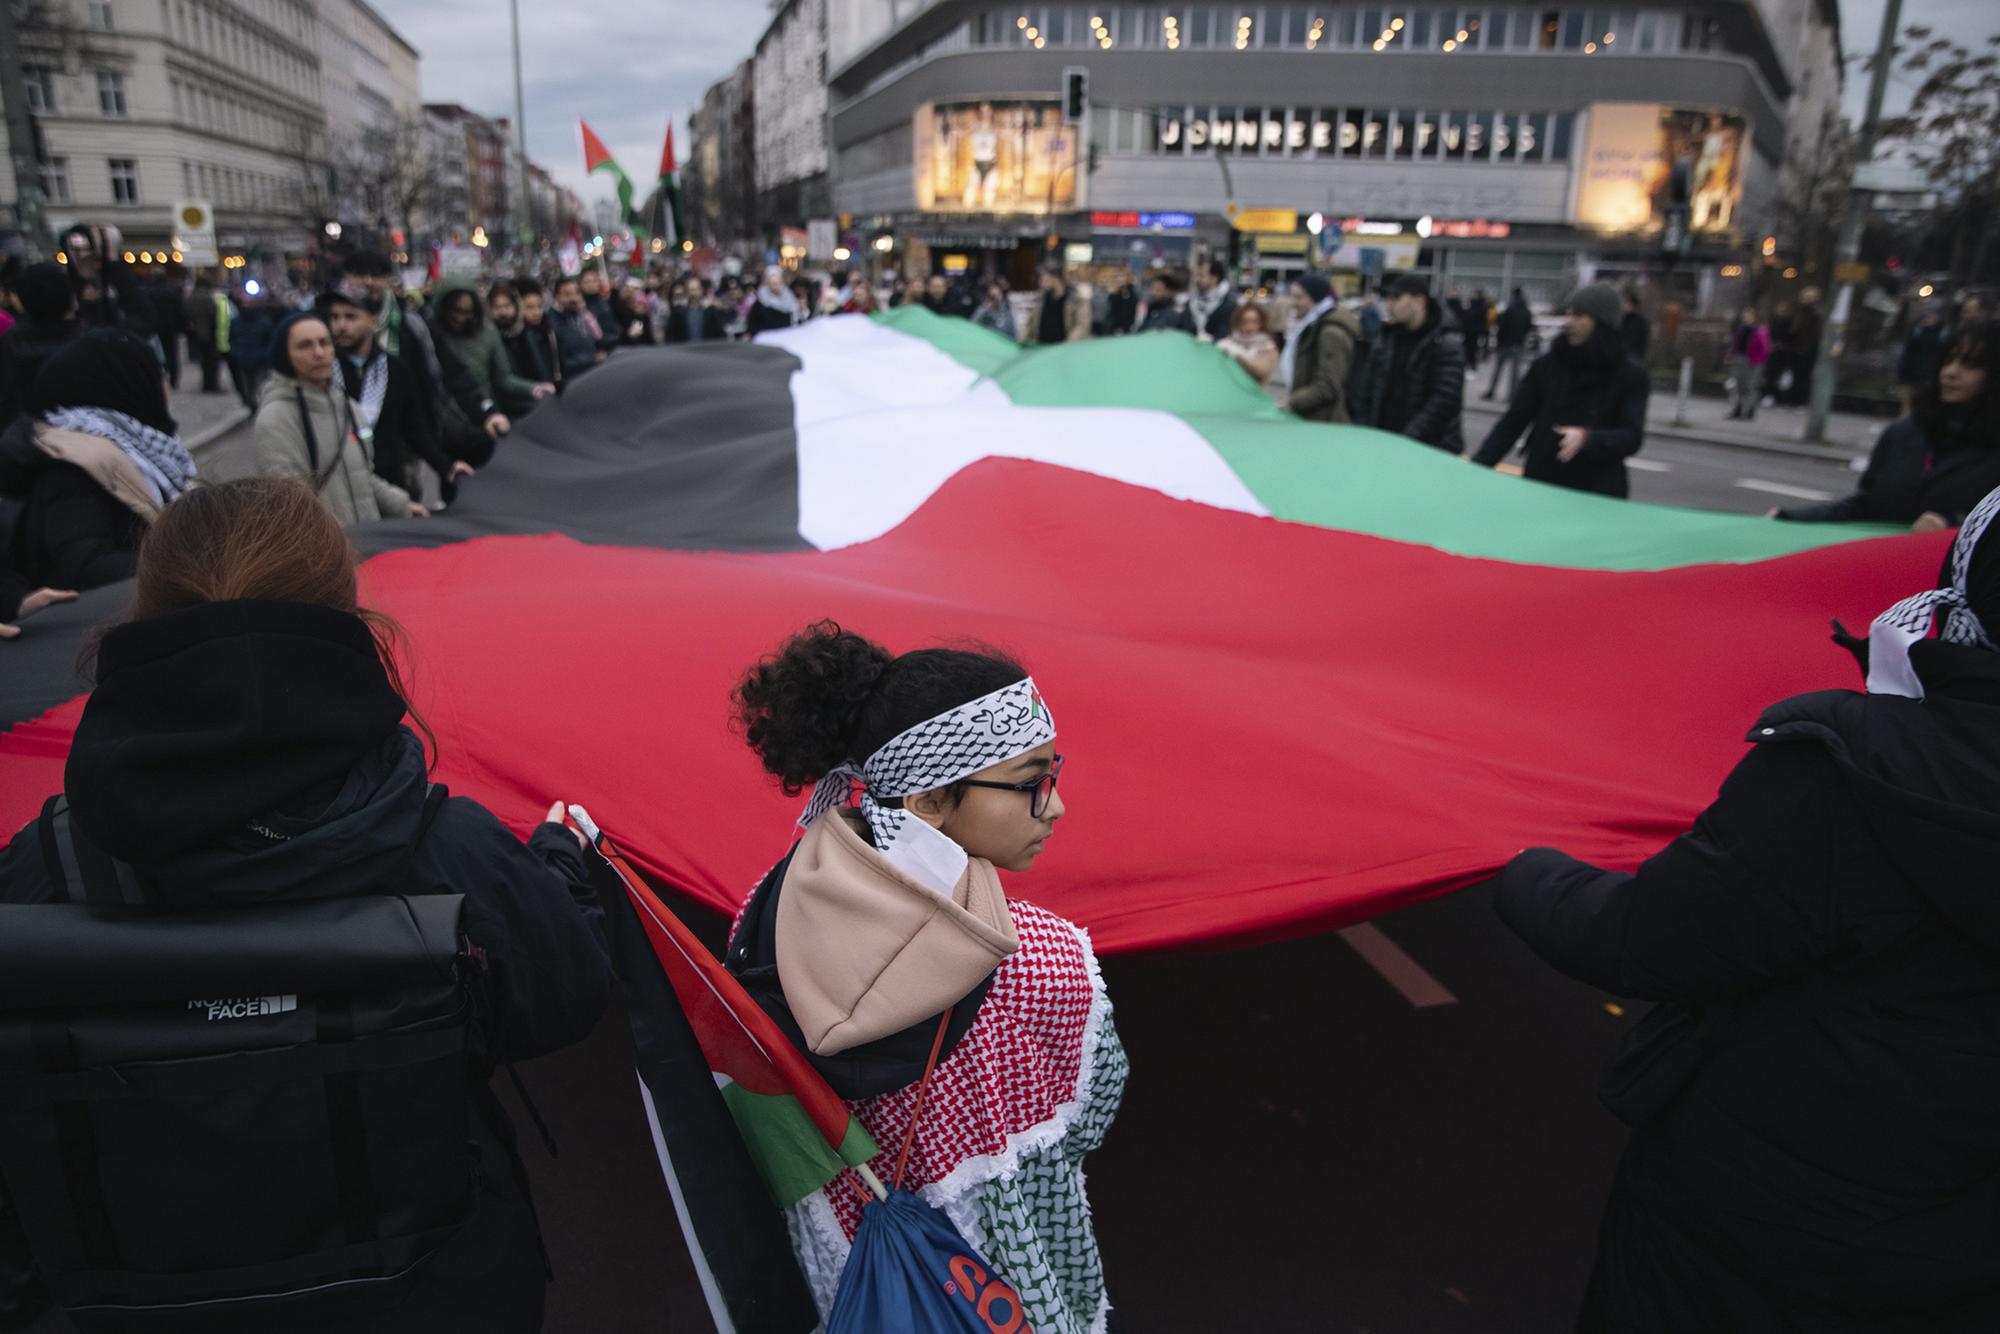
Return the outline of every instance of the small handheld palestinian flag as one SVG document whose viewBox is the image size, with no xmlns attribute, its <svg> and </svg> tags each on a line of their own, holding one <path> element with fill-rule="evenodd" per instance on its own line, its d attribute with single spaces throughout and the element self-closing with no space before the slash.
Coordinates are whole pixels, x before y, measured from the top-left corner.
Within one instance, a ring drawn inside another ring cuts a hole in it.
<svg viewBox="0 0 2000 1334">
<path fill-rule="evenodd" d="M 599 136 L 580 117 L 579 122 L 582 138 L 586 174 L 607 170 L 615 177 L 621 222 L 629 223 L 633 221 L 633 183 L 616 161 Z"/>
<path fill-rule="evenodd" d="M 676 246 L 686 239 L 681 191 L 678 177 L 673 135 L 673 123 L 669 119 L 660 166 L 659 181 L 660 214 L 656 234 L 670 246 Z"/>
<path fill-rule="evenodd" d="M 614 968 L 625 988 L 642 1086 L 662 1168 L 719 1326 L 726 1307 L 737 1330 L 789 1328 L 745 1317 L 743 1307 L 792 1309 L 793 1284 L 809 1330 L 819 1319 L 796 1263 L 780 1210 L 821 1189 L 849 1165 L 881 1190 L 866 1165 L 879 1150 L 846 1105 L 727 970 L 647 885 L 580 806 L 570 806 L 571 817 L 593 843 L 610 875 L 599 878 Z M 739 1179 L 752 1169 L 764 1187 Z"/>
</svg>

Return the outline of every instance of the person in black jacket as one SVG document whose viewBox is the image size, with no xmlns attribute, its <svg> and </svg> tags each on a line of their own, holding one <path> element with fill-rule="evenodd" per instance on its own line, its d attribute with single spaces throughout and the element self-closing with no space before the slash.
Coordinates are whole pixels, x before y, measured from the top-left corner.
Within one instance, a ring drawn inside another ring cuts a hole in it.
<svg viewBox="0 0 2000 1334">
<path fill-rule="evenodd" d="M 447 455 L 439 444 L 434 421 L 408 361 L 390 356 L 377 337 L 374 308 L 365 291 L 342 288 L 321 295 L 315 307 L 327 324 L 335 347 L 337 367 L 346 395 L 354 404 L 355 421 L 372 453 L 375 474 L 417 498 L 424 494 L 417 464 L 428 464 L 444 484 L 475 476 L 473 465 Z"/>
<path fill-rule="evenodd" d="M 524 843 L 475 800 L 451 796 L 423 827 L 431 787 L 423 743 L 402 721 L 409 706 L 393 661 L 357 603 L 353 552 L 340 528 L 302 482 L 254 478 L 200 489 L 169 508 L 150 536 L 139 564 L 133 615 L 102 638 L 96 686 L 76 730 L 62 784 L 76 832 L 124 864 L 156 913 L 380 894 L 464 894 L 463 933 L 485 962 L 493 1059 L 518 1061 L 581 1041 L 608 1004 L 609 974 L 601 918 L 578 837 L 549 818 Z M 507 1115 L 489 1089 L 477 1087 L 462 1138 L 433 1148 L 442 1156 L 476 1148 L 476 1190 L 470 1217 L 434 1250 L 411 1283 L 376 1309 L 320 1318 L 305 1309 L 251 1328 L 382 1334 L 441 1330 L 530 1331 L 540 1328 L 547 1273 L 537 1224 Z M 0 902 L 49 903 L 55 894 L 39 820 L 0 851 Z M 185 1174 L 228 1145 L 189 1143 L 176 1164 Z M 128 1183 L 144 1163 L 105 1165 Z M 80 1311 L 71 1315 L 84 1334 L 101 1327 Z M 220 1329 L 205 1317 L 177 1328 Z"/>
<path fill-rule="evenodd" d="M 74 291 L 61 266 L 46 261 L 27 266 L 15 279 L 14 290 L 22 306 L 22 317 L 0 340 L 0 428 L 31 408 L 35 384 L 46 361 L 80 333 Z"/>
<path fill-rule="evenodd" d="M 1650 343 L 1651 325 L 1644 313 L 1637 293 L 1629 290 L 1623 294 L 1623 314 L 1619 324 L 1619 333 L 1629 356 L 1641 365 L 1645 364 Z"/>
<path fill-rule="evenodd" d="M 1156 273 L 1150 281 L 1145 312 L 1137 331 L 1142 333 L 1159 332 L 1181 332 L 1191 334 L 1197 333 L 1194 319 L 1180 304 L 1175 279 L 1164 273 Z"/>
<path fill-rule="evenodd" d="M 1191 275 L 1191 289 L 1188 301 L 1188 312 L 1196 326 L 1197 336 L 1208 342 L 1219 342 L 1231 336 L 1238 304 L 1228 279 L 1227 264 L 1220 258 L 1212 256 L 1196 262 Z"/>
<path fill-rule="evenodd" d="M 1650 385 L 1645 370 L 1627 356 L 1617 330 L 1622 308 L 1617 290 L 1606 282 L 1580 288 L 1568 301 L 1565 337 L 1533 363 L 1506 413 L 1496 422 L 1475 456 L 1475 462 L 1491 467 L 1503 460 L 1526 430 L 1526 476 L 1534 480 L 1620 498 L 1630 495 L 1625 460 L 1638 452 L 1643 442 Z"/>
<path fill-rule="evenodd" d="M 1415 274 L 1403 274 L 1388 284 L 1388 317 L 1381 335 L 1367 349 L 1356 372 L 1351 409 L 1353 422 L 1398 434 L 1456 455 L 1464 453 L 1461 421 L 1465 379 L 1464 338 L 1447 311 L 1431 299 L 1427 280 Z"/>
<path fill-rule="evenodd" d="M 1503 919 L 1551 965 L 1595 988 L 1661 1003 L 1630 1035 L 1605 1086 L 1611 1107 L 1636 1125 L 1605 1214 L 1579 1331 L 1758 1334 L 1971 1334 L 2000 1328 L 2000 894 L 2000 651 L 2000 490 L 1982 501 L 1959 534 L 1938 591 L 1907 600 L 1878 618 L 1867 644 L 1868 694 L 1836 690 L 1796 697 L 1768 710 L 1748 735 L 1753 746 L 1690 831 L 1631 874 L 1607 872 L 1546 848 L 1520 853 L 1503 872 L 1496 905 Z"/>
<path fill-rule="evenodd" d="M 488 314 L 503 343 L 509 364 L 518 376 L 537 383 L 556 383 L 561 369 L 548 342 L 529 328 L 523 310 L 520 290 L 513 280 L 493 283 L 487 294 Z"/>
<path fill-rule="evenodd" d="M 727 317 L 714 303 L 707 284 L 700 277 L 689 275 L 682 288 L 684 298 L 669 311 L 665 332 L 665 341 L 670 344 L 693 342 L 719 342 L 727 340 Z"/>
<path fill-rule="evenodd" d="M 195 485 L 195 465 L 176 434 L 159 363 L 145 343 L 119 330 L 101 329 L 81 334 L 49 360 L 37 380 L 32 412 L 17 418 L 0 437 L 0 496 L 14 498 L 14 521 L 0 560 L 31 585 L 83 590 L 131 577 L 142 537 L 165 505 Z"/>
<path fill-rule="evenodd" d="M 578 279 L 572 276 L 564 276 L 557 281 L 554 289 L 556 308 L 551 316 L 560 361 L 558 387 L 567 386 L 607 359 L 608 353 L 601 347 L 601 333 L 590 311 Z"/>
<path fill-rule="evenodd" d="M 1509 302 L 1500 314 L 1494 333 L 1495 357 L 1492 375 L 1487 389 L 1482 397 L 1489 401 L 1495 398 L 1503 369 L 1508 377 L 1508 399 L 1511 403 L 1517 389 L 1521 363 L 1525 355 L 1529 338 L 1533 331 L 1533 316 L 1522 289 L 1516 287 L 1512 292 Z"/>
<path fill-rule="evenodd" d="M 1797 521 L 1848 521 L 1892 523 L 1927 532 L 1957 525 L 1987 491 L 2000 484 L 2000 321 L 1991 321 L 1962 330 L 1942 362 L 1914 397 L 1911 412 L 1882 430 L 1855 493 L 1827 503 L 1772 510 L 1772 516 Z"/>
</svg>

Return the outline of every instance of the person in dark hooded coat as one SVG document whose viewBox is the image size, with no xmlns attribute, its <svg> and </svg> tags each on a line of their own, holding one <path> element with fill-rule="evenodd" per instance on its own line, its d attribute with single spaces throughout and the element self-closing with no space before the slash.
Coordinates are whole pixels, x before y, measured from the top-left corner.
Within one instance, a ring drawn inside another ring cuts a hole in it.
<svg viewBox="0 0 2000 1334">
<path fill-rule="evenodd" d="M 482 805 L 465 797 L 433 798 L 424 745 L 403 721 L 407 707 L 399 675 L 356 600 L 355 557 L 341 529 L 304 482 L 263 477 L 201 488 L 169 507 L 151 533 L 139 563 L 133 615 L 102 638 L 94 690 L 78 723 L 62 784 L 74 830 L 130 869 L 134 887 L 159 914 L 380 894 L 463 894 L 462 932 L 485 960 L 493 1060 L 523 1060 L 583 1040 L 607 1007 L 610 977 L 601 917 L 578 836 L 558 824 L 559 807 L 523 842 Z M 423 1334 L 451 1329 L 523 1334 L 540 1328 L 548 1269 L 508 1114 L 484 1083 L 474 1089 L 464 1140 L 436 1151 L 477 1150 L 472 1214 L 430 1253 L 416 1277 L 366 1312 L 305 1309 L 196 1318 L 174 1328 L 205 1332 L 284 1329 L 291 1334 Z M 47 813 L 0 850 L 0 903 L 39 904 L 57 900 Z M 0 1225 L 0 1295 L 19 1279 L 19 1258 Z M 103 1313 L 72 1312 L 81 1334 L 108 1328 Z M 102 1168 L 126 1181 L 148 1165 L 123 1161 Z M 221 1154 L 228 1146 L 194 1142 L 184 1152 Z"/>
<path fill-rule="evenodd" d="M 147 344 L 120 330 L 98 329 L 81 334 L 52 356 L 37 378 L 32 414 L 17 417 L 0 435 L 0 497 L 11 498 L 1 560 L 31 584 L 79 591 L 131 577 L 142 537 L 164 506 L 195 485 L 196 469 L 169 413 L 162 368 Z"/>
<path fill-rule="evenodd" d="M 73 288 L 61 266 L 46 261 L 27 266 L 15 280 L 14 290 L 22 305 L 22 319 L 0 339 L 0 428 L 31 408 L 36 380 L 48 359 L 81 332 Z"/>
<path fill-rule="evenodd" d="M 1579 1331 L 1627 1334 L 1983 1334 L 2000 1328 L 2000 843 L 2000 489 L 1966 519 L 1936 591 L 1917 595 L 1878 617 L 1866 645 L 1868 693 L 1833 690 L 1795 697 L 1769 709 L 1748 734 L 1752 747 L 1691 830 L 1631 874 L 1607 872 L 1548 848 L 1523 851 L 1503 871 L 1496 905 L 1504 921 L 1554 967 L 1596 988 L 1660 1003 L 1630 1034 L 1605 1084 L 1608 1105 L 1637 1126 L 1613 1185 Z"/>
<path fill-rule="evenodd" d="M 1568 318 L 1564 337 L 1530 366 L 1505 414 L 1495 423 L 1473 460 L 1490 468 L 1505 459 L 1526 431 L 1524 473 L 1529 479 L 1618 498 L 1630 496 L 1626 460 L 1637 454 L 1643 444 L 1650 385 L 1645 369 L 1630 358 L 1618 332 L 1623 303 L 1616 289 L 1606 282 L 1580 288 L 1565 305 Z"/>
</svg>

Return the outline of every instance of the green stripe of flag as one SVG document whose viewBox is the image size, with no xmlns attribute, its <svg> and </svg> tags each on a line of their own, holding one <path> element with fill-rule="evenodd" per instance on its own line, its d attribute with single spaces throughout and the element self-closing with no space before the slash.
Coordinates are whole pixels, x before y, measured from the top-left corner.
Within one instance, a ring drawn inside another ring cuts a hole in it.
<svg viewBox="0 0 2000 1334">
<path fill-rule="evenodd" d="M 876 318 L 901 333 L 924 340 L 1000 388 L 1019 406 L 1135 408 L 1170 413 L 1202 436 L 1274 517 L 1430 546 L 1465 556 L 1574 568 L 1649 570 L 1697 564 L 1759 561 L 1900 531 L 1877 525 L 1782 523 L 1755 517 L 1626 502 L 1524 481 L 1375 431 L 1303 422 L 1285 412 L 1222 354 L 1183 335 L 1159 334 L 1109 338 L 1024 350 L 967 321 L 937 317 L 921 307 L 903 307 Z"/>
<path fill-rule="evenodd" d="M 845 1167 L 864 1165 L 878 1154 L 878 1148 L 858 1120 L 850 1116 L 847 1130 L 836 1155 L 794 1096 L 755 1093 L 732 1081 L 722 1084 L 721 1093 L 755 1165 L 780 1206 L 789 1206 L 829 1184 Z"/>
</svg>

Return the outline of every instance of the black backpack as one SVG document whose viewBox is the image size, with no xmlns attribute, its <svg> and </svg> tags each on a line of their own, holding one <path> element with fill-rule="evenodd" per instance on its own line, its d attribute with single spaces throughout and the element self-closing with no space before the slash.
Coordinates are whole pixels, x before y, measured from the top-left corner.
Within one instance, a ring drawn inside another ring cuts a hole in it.
<svg viewBox="0 0 2000 1334">
<path fill-rule="evenodd" d="M 296 1320 L 362 1317 L 393 1302 L 475 1209 L 477 1154 L 468 1137 L 473 1087 L 489 1073 L 480 1051 L 484 1003 L 476 952 L 461 940 L 462 895 L 373 895 L 229 909 L 149 906 L 141 877 L 79 836 L 62 797 L 49 801 L 39 828 L 46 862 L 67 903 L 0 906 L 0 1182 L 26 1235 L 34 1269 L 58 1306 L 122 1329 L 290 1328 Z M 425 804 L 426 831 L 444 797 L 437 787 Z"/>
</svg>

